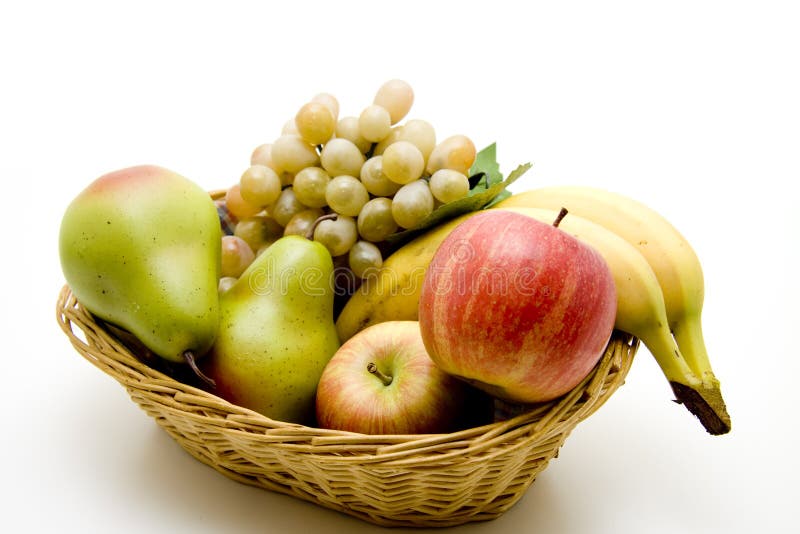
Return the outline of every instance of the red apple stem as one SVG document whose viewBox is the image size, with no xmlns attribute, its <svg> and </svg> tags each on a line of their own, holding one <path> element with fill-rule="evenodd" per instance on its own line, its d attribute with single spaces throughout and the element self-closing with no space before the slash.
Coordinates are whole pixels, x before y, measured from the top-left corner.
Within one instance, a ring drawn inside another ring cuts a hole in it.
<svg viewBox="0 0 800 534">
<path fill-rule="evenodd" d="M 393 377 L 386 375 L 379 370 L 377 366 L 374 362 L 369 362 L 367 365 L 367 371 L 379 378 L 385 386 L 389 386 L 393 382 Z"/>
<path fill-rule="evenodd" d="M 216 388 L 216 384 L 215 381 L 203 373 L 199 368 L 196 362 L 195 354 L 190 350 L 186 350 L 183 354 L 185 360 L 195 374 L 202 380 L 212 388 Z"/>
<path fill-rule="evenodd" d="M 323 215 L 316 219 L 311 226 L 305 236 L 309 240 L 313 240 L 314 234 L 316 228 L 319 223 L 325 220 L 336 220 L 339 214 L 333 213 L 329 214 Z"/>
<path fill-rule="evenodd" d="M 562 207 L 553 223 L 553 227 L 558 227 L 561 222 L 566 215 L 567 215 L 568 211 L 565 207 Z"/>
</svg>

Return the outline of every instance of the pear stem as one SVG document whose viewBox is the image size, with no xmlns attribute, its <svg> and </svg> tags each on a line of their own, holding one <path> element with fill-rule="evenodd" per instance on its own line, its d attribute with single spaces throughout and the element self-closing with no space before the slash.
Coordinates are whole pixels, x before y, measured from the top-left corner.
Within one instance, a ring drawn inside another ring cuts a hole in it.
<svg viewBox="0 0 800 534">
<path fill-rule="evenodd" d="M 185 360 L 195 374 L 202 380 L 212 388 L 216 388 L 216 384 L 215 381 L 203 373 L 199 368 L 196 362 L 195 354 L 190 350 L 186 350 L 183 354 Z"/>
<path fill-rule="evenodd" d="M 386 375 L 379 370 L 377 366 L 374 362 L 369 362 L 367 365 L 367 370 L 381 380 L 385 386 L 389 386 L 393 382 L 393 377 Z"/>
<path fill-rule="evenodd" d="M 562 207 L 553 223 L 553 227 L 558 227 L 565 216 L 567 215 L 568 211 L 566 208 Z"/>
<path fill-rule="evenodd" d="M 308 231 L 304 236 L 309 240 L 313 240 L 314 234 L 316 228 L 319 223 L 325 220 L 335 220 L 338 218 L 338 214 L 334 213 L 323 215 L 317 218 L 310 227 Z"/>
</svg>

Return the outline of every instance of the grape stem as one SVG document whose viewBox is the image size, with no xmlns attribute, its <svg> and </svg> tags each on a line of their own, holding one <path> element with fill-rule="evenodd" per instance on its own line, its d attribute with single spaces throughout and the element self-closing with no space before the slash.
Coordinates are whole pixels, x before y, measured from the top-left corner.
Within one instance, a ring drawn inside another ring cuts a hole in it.
<svg viewBox="0 0 800 534">
<path fill-rule="evenodd" d="M 308 240 L 313 240 L 314 234 L 316 228 L 319 223 L 325 220 L 335 220 L 338 218 L 338 214 L 334 213 L 323 215 L 317 218 L 313 223 L 309 229 L 305 236 Z"/>
</svg>

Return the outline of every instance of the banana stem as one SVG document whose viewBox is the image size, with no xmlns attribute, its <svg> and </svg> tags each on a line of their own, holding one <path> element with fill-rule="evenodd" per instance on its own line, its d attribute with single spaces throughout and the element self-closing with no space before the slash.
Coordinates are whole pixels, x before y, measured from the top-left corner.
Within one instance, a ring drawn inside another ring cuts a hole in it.
<svg viewBox="0 0 800 534">
<path fill-rule="evenodd" d="M 676 397 L 675 403 L 683 404 L 693 415 L 695 415 L 710 435 L 720 435 L 728 433 L 731 429 L 731 422 L 719 387 L 713 388 L 702 386 L 695 388 L 691 388 L 676 382 L 670 382 Z"/>
<path fill-rule="evenodd" d="M 713 435 L 725 434 L 730 431 L 731 423 L 720 390 L 718 382 L 709 382 L 698 377 L 690 367 L 669 331 L 665 328 L 642 333 L 639 337 L 651 353 L 655 357 L 665 376 L 669 382 L 676 397 L 675 402 L 684 405 L 689 412 L 696 416 L 707 432 Z"/>
<path fill-rule="evenodd" d="M 679 388 L 684 397 L 681 397 L 673 384 L 678 402 L 682 402 L 686 407 L 700 419 L 706 429 L 712 434 L 716 435 L 728 433 L 731 428 L 731 421 L 721 391 L 720 384 L 713 372 L 704 342 L 699 314 L 685 316 L 680 320 L 675 322 L 672 329 L 675 340 L 692 370 L 702 380 L 702 385 L 693 392 L 688 392 Z"/>
</svg>

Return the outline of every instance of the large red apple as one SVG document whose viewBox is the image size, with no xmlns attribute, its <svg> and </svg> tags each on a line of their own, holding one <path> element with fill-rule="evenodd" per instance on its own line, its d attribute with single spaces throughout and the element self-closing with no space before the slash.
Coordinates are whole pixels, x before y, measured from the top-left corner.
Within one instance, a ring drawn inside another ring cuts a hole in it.
<svg viewBox="0 0 800 534">
<path fill-rule="evenodd" d="M 448 373 L 462 378 L 497 397 L 513 402 L 530 403 L 554 399 L 575 387 L 592 369 L 602 355 L 612 332 L 616 311 L 616 289 L 608 266 L 597 251 L 553 225 L 513 212 L 488 211 L 467 219 L 444 240 L 435 254 L 425 276 L 419 306 L 419 321 L 423 340 L 430 356 L 438 366 Z"/>
<path fill-rule="evenodd" d="M 320 427 L 370 434 L 417 434 L 449 432 L 465 425 L 465 421 L 483 422 L 492 409 L 490 399 L 467 384 L 445 373 L 435 365 L 428 355 L 421 338 L 418 321 L 392 321 L 375 324 L 361 331 L 342 345 L 325 367 L 318 385 L 316 398 L 317 422 Z"/>
</svg>

